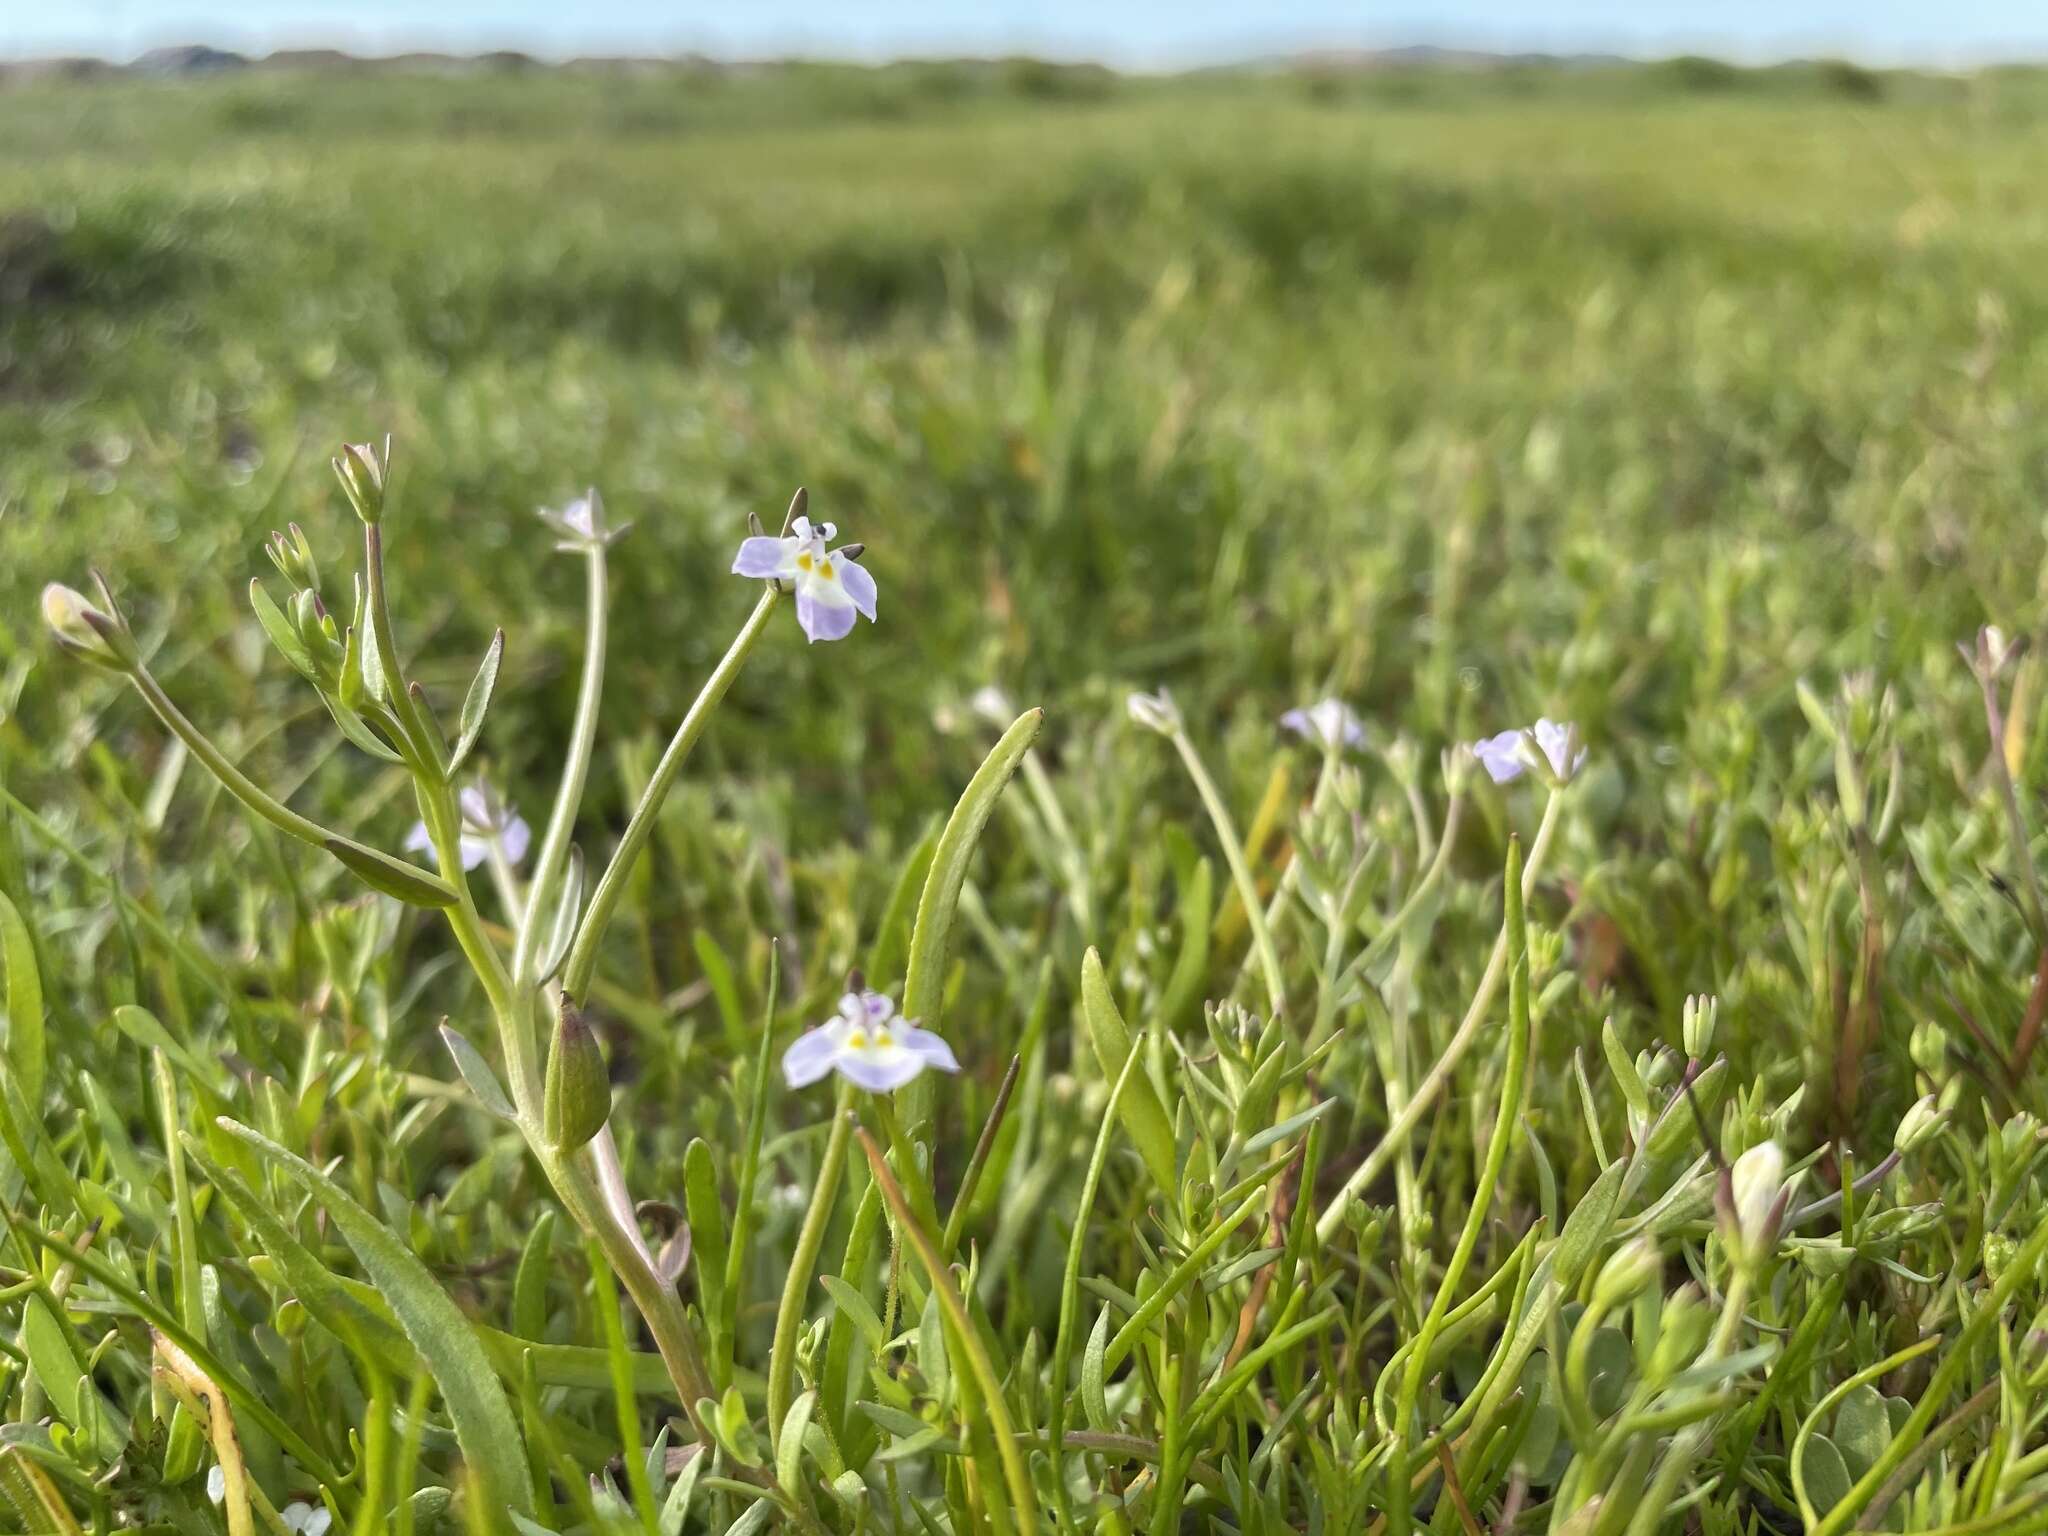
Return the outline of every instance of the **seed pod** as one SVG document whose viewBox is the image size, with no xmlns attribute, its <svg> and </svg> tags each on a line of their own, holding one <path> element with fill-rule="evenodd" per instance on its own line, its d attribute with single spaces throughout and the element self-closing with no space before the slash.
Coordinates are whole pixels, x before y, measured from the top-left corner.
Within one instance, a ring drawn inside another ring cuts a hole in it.
<svg viewBox="0 0 2048 1536">
<path fill-rule="evenodd" d="M 610 1084 L 602 1050 L 585 1019 L 565 999 L 547 1065 L 544 1088 L 544 1130 L 551 1144 L 563 1152 L 573 1151 L 588 1143 L 607 1122 L 611 1105 Z"/>
</svg>

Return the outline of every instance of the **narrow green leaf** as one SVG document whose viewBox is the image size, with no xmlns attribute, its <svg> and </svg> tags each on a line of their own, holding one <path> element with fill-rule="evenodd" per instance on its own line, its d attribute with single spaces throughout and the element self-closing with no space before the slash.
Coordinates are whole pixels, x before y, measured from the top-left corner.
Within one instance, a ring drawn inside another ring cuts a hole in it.
<svg viewBox="0 0 2048 1536">
<path fill-rule="evenodd" d="M 699 1479 L 710 1456 L 699 1446 L 669 1489 L 659 1514 L 657 1525 L 660 1536 L 679 1536 L 686 1521 Z"/>
<path fill-rule="evenodd" d="M 461 709 L 458 738 L 449 762 L 449 773 L 456 771 L 467 758 L 479 738 L 485 722 L 501 667 L 505 644 L 504 630 L 498 629 L 485 653 Z"/>
<path fill-rule="evenodd" d="M 309 681 L 317 679 L 311 656 L 292 625 L 258 579 L 251 578 L 249 591 L 252 605 L 261 626 L 276 649 L 293 668 Z"/>
<path fill-rule="evenodd" d="M 162 1051 L 183 1071 L 200 1083 L 212 1083 L 215 1079 L 214 1071 L 172 1035 L 152 1013 L 136 1005 L 125 1004 L 112 1010 L 111 1021 L 124 1035 L 147 1050 Z"/>
<path fill-rule="evenodd" d="M 718 1178 L 710 1146 L 700 1137 L 689 1142 L 684 1159 L 685 1214 L 690 1228 L 691 1270 L 695 1277 L 701 1309 L 707 1319 L 721 1319 L 725 1316 L 724 1291 L 729 1240 L 723 1207 L 718 1194 Z"/>
<path fill-rule="evenodd" d="M 516 1120 L 516 1109 L 487 1062 L 470 1042 L 444 1019 L 439 1027 L 440 1034 L 453 1059 L 459 1073 L 484 1109 L 495 1116 L 508 1120 Z"/>
<path fill-rule="evenodd" d="M 1339 1101 L 1334 1099 L 1325 1099 L 1305 1110 L 1252 1136 L 1243 1144 L 1240 1156 L 1246 1158 L 1253 1157 L 1267 1148 L 1300 1132 L 1335 1108 Z"/>
<path fill-rule="evenodd" d="M 904 1016 L 936 1030 L 942 1024 L 944 975 L 953 919 L 976 845 L 1000 795 L 1034 741 L 1042 723 L 1043 711 L 1036 708 L 1019 717 L 998 741 L 970 781 L 941 833 L 921 895 L 908 953 L 903 1006 Z"/>
<path fill-rule="evenodd" d="M 1602 1023 L 1601 1044 L 1611 1072 L 1637 1124 L 1647 1124 L 1650 1117 L 1650 1107 L 1647 1089 L 1626 1049 L 1620 1042 L 1611 1017 Z"/>
<path fill-rule="evenodd" d="M 322 840 L 325 849 L 361 880 L 372 888 L 412 905 L 431 908 L 444 908 L 454 904 L 458 897 L 455 889 L 437 876 L 376 850 L 331 834 Z"/>
<path fill-rule="evenodd" d="M 801 1466 L 805 1433 L 816 1405 L 817 1393 L 808 1389 L 797 1398 L 784 1418 L 776 1456 L 776 1476 L 778 1485 L 793 1497 L 801 1491 Z"/>
<path fill-rule="evenodd" d="M 16 907 L 0 892 L 0 961 L 5 961 L 7 1014 L 6 1061 L 23 1101 L 32 1114 L 40 1111 L 46 1072 L 45 1010 L 42 988 L 32 935 Z"/>
<path fill-rule="evenodd" d="M 1105 1363 L 1111 1315 L 1106 1307 L 1100 1313 L 1083 1352 L 1081 1379 L 1083 1408 L 1091 1426 L 1099 1431 L 1109 1431 L 1115 1428 L 1106 1404 Z"/>
<path fill-rule="evenodd" d="M 439 1386 L 465 1457 L 479 1480 L 481 1496 L 491 1505 L 525 1513 L 532 1507 L 519 1428 L 476 1332 L 419 1259 L 336 1183 L 304 1159 L 240 1123 L 223 1117 L 218 1124 L 294 1176 L 320 1201 L 389 1304 Z"/>
<path fill-rule="evenodd" d="M 561 966 L 570 948 L 581 912 L 585 866 L 580 847 L 572 846 L 569 853 L 547 939 L 539 956 L 535 977 L 542 982 L 552 979 Z"/>
<path fill-rule="evenodd" d="M 163 1127 L 165 1154 L 171 1177 L 175 1241 L 175 1298 L 181 1321 L 199 1338 L 206 1339 L 208 1328 L 197 1243 L 197 1221 L 181 1139 L 181 1113 L 176 1079 L 168 1057 L 159 1050 L 151 1058 Z M 165 1481 L 176 1484 L 197 1471 L 205 1432 L 201 1424 L 181 1408 L 174 1420 L 163 1463 Z"/>
<path fill-rule="evenodd" d="M 553 1235 L 558 1220 L 553 1209 L 544 1209 L 529 1234 L 515 1273 L 512 1316 L 516 1331 L 526 1339 L 538 1341 L 545 1336 L 547 1319 L 547 1285 L 551 1268 Z"/>
<path fill-rule="evenodd" d="M 345 1343 L 395 1374 L 415 1374 L 419 1361 L 378 1295 L 357 1296 L 346 1279 L 336 1275 L 306 1246 L 237 1173 L 206 1160 L 194 1138 L 186 1138 L 185 1151 L 217 1191 L 251 1229 L 264 1254 L 274 1261 L 294 1296 L 312 1317 Z"/>
<path fill-rule="evenodd" d="M 1176 1142 L 1171 1122 L 1149 1077 L 1141 1065 L 1121 1092 L 1117 1111 L 1161 1194 L 1171 1194 L 1178 1189 Z M 1084 955 L 1081 983 L 1083 1014 L 1095 1058 L 1106 1080 L 1115 1081 L 1130 1052 L 1129 1032 L 1111 994 L 1098 952 L 1092 946 Z"/>
<path fill-rule="evenodd" d="M 887 1346 L 887 1336 L 883 1323 L 871 1305 L 858 1289 L 839 1276 L 821 1276 L 821 1283 L 837 1306 L 858 1328 L 867 1341 L 871 1353 L 878 1354 Z"/>
<path fill-rule="evenodd" d="M 52 1403 L 66 1422 L 86 1435 L 95 1455 L 110 1461 L 119 1455 L 130 1437 L 127 1420 L 93 1385 L 76 1350 L 71 1329 L 42 1293 L 31 1293 L 24 1303 L 21 1339 L 23 1350 Z"/>
<path fill-rule="evenodd" d="M 340 699 L 323 693 L 321 697 L 332 719 L 345 738 L 367 754 L 385 762 L 396 764 L 405 761 L 401 755 L 372 732 L 360 714 Z"/>
</svg>

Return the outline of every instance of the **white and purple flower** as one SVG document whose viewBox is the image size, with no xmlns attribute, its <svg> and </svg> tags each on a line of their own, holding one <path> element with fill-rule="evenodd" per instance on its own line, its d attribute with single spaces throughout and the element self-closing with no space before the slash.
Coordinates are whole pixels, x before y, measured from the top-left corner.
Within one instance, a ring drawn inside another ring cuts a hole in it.
<svg viewBox="0 0 2048 1536">
<path fill-rule="evenodd" d="M 572 552 L 586 550 L 596 546 L 608 547 L 626 533 L 630 525 L 611 528 L 606 522 L 602 498 L 593 486 L 561 508 L 539 508 L 537 516 L 561 537 L 557 548 Z"/>
<path fill-rule="evenodd" d="M 529 824 L 510 806 L 482 786 L 470 786 L 462 789 L 459 796 L 462 824 L 458 846 L 463 870 L 473 870 L 483 863 L 495 844 L 508 864 L 516 866 L 527 853 L 531 837 Z M 414 823 L 403 845 L 407 853 L 433 853 L 432 836 L 423 821 Z"/>
<path fill-rule="evenodd" d="M 1546 762 L 1557 781 L 1569 781 L 1578 771 L 1587 756 L 1574 725 L 1542 718 L 1527 730 L 1509 730 L 1471 744 L 1473 754 L 1497 784 L 1511 783 L 1531 767 Z"/>
<path fill-rule="evenodd" d="M 783 1055 L 782 1071 L 792 1089 L 808 1086 L 835 1070 L 855 1085 L 874 1092 L 888 1092 L 905 1085 L 928 1067 L 954 1074 L 960 1067 L 951 1049 L 940 1036 L 896 1015 L 895 1004 L 886 996 L 865 989 L 842 996 L 837 1015 L 800 1036 Z"/>
<path fill-rule="evenodd" d="M 732 567 L 734 575 L 791 582 L 795 592 L 798 621 L 810 641 L 841 639 L 851 631 L 857 614 L 875 622 L 877 589 L 872 575 L 853 558 L 861 546 L 832 550 L 827 547 L 838 531 L 832 522 L 814 524 L 805 516 L 794 518 L 789 537 L 755 536 L 743 540 Z"/>
<path fill-rule="evenodd" d="M 1330 751 L 1360 746 L 1365 738 L 1364 723 L 1347 704 L 1335 698 L 1327 698 L 1310 707 L 1290 709 L 1279 718 L 1281 726 Z"/>
</svg>

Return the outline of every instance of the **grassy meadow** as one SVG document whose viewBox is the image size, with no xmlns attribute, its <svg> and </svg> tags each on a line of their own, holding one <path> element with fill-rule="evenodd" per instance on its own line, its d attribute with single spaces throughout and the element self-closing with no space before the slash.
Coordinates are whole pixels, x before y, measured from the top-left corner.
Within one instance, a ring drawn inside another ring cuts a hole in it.
<svg viewBox="0 0 2048 1536">
<path fill-rule="evenodd" d="M 1843 67 L 1228 73 L 1160 81 L 1019 63 L 737 71 L 243 74 L 185 82 L 35 83 L 0 91 L 0 1143 L 0 1530 L 449 1530 L 1675 1533 L 2048 1530 L 2048 1189 L 2042 1185 L 2048 666 L 1974 637 L 2039 638 L 2047 561 L 2048 75 L 1876 76 Z M 125 681 L 52 645 L 37 594 L 103 571 L 150 673 L 224 756 L 299 815 L 394 855 L 456 780 L 488 779 L 542 832 L 566 755 L 595 723 L 586 790 L 564 813 L 594 885 L 624 836 L 648 836 L 560 980 L 497 967 L 544 905 L 505 869 L 394 899 L 240 806 Z M 395 445 L 380 533 L 401 666 L 449 736 L 495 629 L 507 636 L 489 716 L 460 774 L 350 747 L 249 608 L 270 530 L 301 525 L 342 624 L 365 534 L 326 461 L 388 431 Z M 664 800 L 662 751 L 761 593 L 729 570 L 751 514 L 775 532 L 799 484 L 875 577 L 879 622 L 816 646 L 777 608 Z M 776 1058 L 835 1007 L 852 969 L 946 1036 L 962 1068 L 887 1096 L 785 1084 Z M 609 1140 L 558 1145 L 539 1112 L 563 985 L 602 1046 Z M 1584 768 L 1497 784 L 1450 749 L 1545 717 L 1577 724 Z M 595 486 L 625 537 L 604 556 L 565 554 L 534 514 Z M 1327 755 L 1277 718 L 1327 695 L 1357 710 L 1365 742 Z M 582 692 L 592 562 L 609 570 L 603 688 Z M 612 1142 L 638 1215 L 589 1215 Z M 1145 729 L 1127 697 L 1165 687 L 1185 728 Z M 441 1021 L 475 1044 L 458 1076 Z"/>
</svg>

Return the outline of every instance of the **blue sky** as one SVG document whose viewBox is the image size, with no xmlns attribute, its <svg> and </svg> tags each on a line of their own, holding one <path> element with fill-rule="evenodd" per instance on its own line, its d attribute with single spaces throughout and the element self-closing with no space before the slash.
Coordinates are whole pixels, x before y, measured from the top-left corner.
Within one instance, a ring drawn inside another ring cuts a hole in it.
<svg viewBox="0 0 2048 1536">
<path fill-rule="evenodd" d="M 1528 0 L 1269 0 L 1225 5 L 1214 0 L 922 0 L 733 0 L 726 5 L 656 3 L 652 0 L 50 0 L 0 0 L 0 56 L 85 51 L 119 58 L 167 41 L 206 41 L 247 50 L 329 43 L 369 53 L 432 46 L 465 52 L 505 45 L 544 54 L 695 49 L 728 57 L 791 53 L 863 58 L 924 54 L 1023 51 L 1092 58 L 1139 68 L 1213 62 L 1301 48 L 1375 46 L 1423 41 L 1502 49 L 1595 50 L 1642 54 L 1699 51 L 1755 60 L 1817 54 L 1950 66 L 2008 57 L 2048 58 L 2048 5 L 2039 0 Z"/>
</svg>

